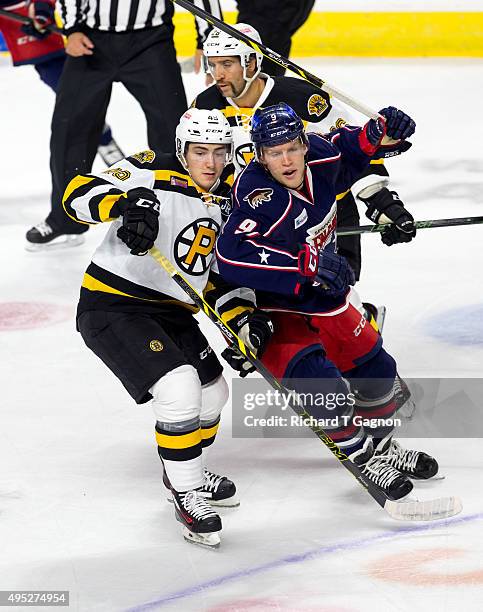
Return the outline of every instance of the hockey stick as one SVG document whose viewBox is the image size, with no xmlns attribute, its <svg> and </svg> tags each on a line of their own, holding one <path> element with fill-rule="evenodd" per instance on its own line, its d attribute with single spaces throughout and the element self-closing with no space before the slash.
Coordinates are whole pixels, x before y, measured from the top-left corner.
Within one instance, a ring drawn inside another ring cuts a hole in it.
<svg viewBox="0 0 483 612">
<path fill-rule="evenodd" d="M 343 102 L 352 108 L 372 119 L 377 119 L 381 116 L 372 109 L 339 90 L 315 75 L 302 68 L 287 58 L 282 56 L 276 52 L 251 38 L 238 30 L 187 0 L 172 0 L 172 2 L 182 7 L 191 13 L 203 19 L 212 25 L 239 40 L 241 40 L 258 52 L 277 64 L 293 72 L 311 84 L 321 89 L 321 90 Z"/>
<path fill-rule="evenodd" d="M 6 10 L 0 8 L 0 15 L 9 19 L 31 25 L 34 27 L 34 20 L 27 16 L 20 15 L 16 13 Z M 51 33 L 63 35 L 65 31 L 54 24 L 49 24 L 43 29 Z"/>
<path fill-rule="evenodd" d="M 422 229 L 470 225 L 483 224 L 483 216 L 479 216 L 477 217 L 466 217 L 417 221 L 414 224 L 417 229 Z M 357 227 L 342 227 L 337 229 L 336 232 L 338 236 L 343 236 L 356 235 L 366 233 L 381 233 L 389 224 L 378 224 L 374 225 L 365 225 Z"/>
<path fill-rule="evenodd" d="M 290 400 L 289 405 L 298 416 L 308 420 L 309 426 L 313 432 L 327 447 L 339 461 L 356 479 L 367 491 L 378 504 L 393 518 L 399 520 L 434 520 L 449 517 L 459 513 L 462 509 L 461 501 L 456 496 L 425 501 L 393 501 L 365 475 L 360 470 L 325 432 L 322 428 L 311 424 L 313 420 L 297 399 L 297 394 L 284 386 L 257 358 L 246 346 L 236 333 L 229 326 L 225 324 L 217 313 L 164 255 L 154 246 L 148 253 L 157 261 L 177 284 L 218 328 L 232 346 L 248 359 L 248 360 L 271 386 L 282 393 Z"/>
</svg>

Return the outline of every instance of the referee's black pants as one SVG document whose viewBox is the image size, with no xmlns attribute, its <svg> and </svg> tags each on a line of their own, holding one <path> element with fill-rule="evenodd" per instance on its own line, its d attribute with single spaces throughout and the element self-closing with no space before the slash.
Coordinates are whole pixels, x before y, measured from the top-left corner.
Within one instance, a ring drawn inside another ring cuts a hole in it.
<svg viewBox="0 0 483 612">
<path fill-rule="evenodd" d="M 239 23 L 246 23 L 258 30 L 263 44 L 288 59 L 290 53 L 293 35 L 307 20 L 316 0 L 238 0 L 237 4 L 239 13 L 237 19 Z M 284 68 L 268 59 L 263 59 L 262 71 L 273 76 L 282 76 L 286 73 Z"/>
<path fill-rule="evenodd" d="M 114 82 L 121 82 L 140 104 L 146 116 L 149 146 L 154 149 L 168 152 L 174 150 L 175 130 L 181 115 L 187 108 L 187 101 L 173 42 L 172 31 L 165 26 L 161 27 L 121 33 L 85 29 L 85 33 L 95 46 L 93 55 L 74 58 L 68 55 L 60 82 L 52 122 L 51 145 L 51 168 L 53 187 L 50 213 L 46 220 L 54 229 L 67 233 L 81 233 L 89 228 L 69 219 L 62 207 L 62 198 L 66 185 L 76 174 L 90 172 L 97 150 Z M 129 121 L 131 117 L 126 116 L 124 121 Z"/>
</svg>

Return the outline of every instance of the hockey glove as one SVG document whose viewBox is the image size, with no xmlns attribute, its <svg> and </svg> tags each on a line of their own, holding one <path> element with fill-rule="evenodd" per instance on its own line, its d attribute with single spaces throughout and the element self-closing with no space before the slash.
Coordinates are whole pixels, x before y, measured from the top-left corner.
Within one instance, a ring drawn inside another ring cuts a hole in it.
<svg viewBox="0 0 483 612">
<path fill-rule="evenodd" d="M 28 23 L 21 26 L 21 30 L 28 35 L 38 39 L 42 39 L 49 36 L 50 32 L 44 28 L 55 23 L 55 19 L 54 10 L 55 2 L 50 2 L 47 0 L 33 0 L 30 5 L 28 10 L 28 14 L 32 21 L 31 23 Z"/>
<path fill-rule="evenodd" d="M 412 215 L 406 210 L 397 193 L 386 188 L 383 188 L 369 198 L 361 198 L 368 206 L 366 216 L 375 223 L 391 223 L 381 234 L 381 241 L 388 246 L 398 243 L 410 242 L 416 236 L 416 229 Z"/>
<path fill-rule="evenodd" d="M 148 188 L 140 187 L 128 191 L 124 197 L 120 198 L 117 204 L 123 219 L 123 225 L 117 230 L 117 235 L 130 249 L 130 253 L 134 255 L 145 255 L 149 249 L 153 247 L 155 241 L 159 230 L 159 220 L 158 222 L 160 204 L 154 192 Z"/>
<path fill-rule="evenodd" d="M 45 31 L 46 27 L 55 23 L 54 4 L 51 3 L 45 0 L 33 0 L 34 13 L 33 17 L 35 26 L 37 28 L 41 31 Z"/>
<path fill-rule="evenodd" d="M 359 135 L 359 143 L 362 151 L 368 155 L 376 157 L 390 157 L 405 152 L 413 145 L 405 140 L 411 136 L 415 130 L 415 122 L 405 113 L 392 106 L 383 109 L 378 113 L 384 118 L 372 119 L 363 127 Z M 398 141 L 387 145 L 382 143 L 384 136 Z"/>
<path fill-rule="evenodd" d="M 240 317 L 235 325 L 231 324 L 237 332 L 239 337 L 249 349 L 259 357 L 261 357 L 274 331 L 272 322 L 267 314 L 260 310 L 256 310 L 241 318 Z M 240 377 L 244 377 L 251 372 L 255 371 L 255 367 L 242 355 L 232 347 L 228 347 L 223 351 L 221 355 L 233 369 L 239 373 Z"/>
<path fill-rule="evenodd" d="M 337 298 L 343 296 L 349 288 L 349 286 L 355 284 L 355 277 L 352 268 L 344 257 L 327 250 L 320 250 L 318 253 L 315 247 L 306 244 L 299 253 L 298 258 L 298 265 L 300 274 L 307 279 L 311 279 L 313 288 L 327 297 Z"/>
<path fill-rule="evenodd" d="M 390 106 L 381 110 L 380 113 L 386 120 L 386 135 L 391 138 L 397 140 L 406 139 L 410 137 L 414 134 L 416 126 L 415 122 L 410 116 L 394 107 Z"/>
</svg>

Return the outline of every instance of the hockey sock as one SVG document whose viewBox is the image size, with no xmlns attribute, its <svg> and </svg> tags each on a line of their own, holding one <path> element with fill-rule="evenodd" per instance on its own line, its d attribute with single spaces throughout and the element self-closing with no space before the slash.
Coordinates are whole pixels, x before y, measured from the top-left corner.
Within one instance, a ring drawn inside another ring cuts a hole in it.
<svg viewBox="0 0 483 612">
<path fill-rule="evenodd" d="M 220 417 L 216 417 L 218 418 L 213 421 L 201 421 L 201 443 L 203 451 L 212 445 L 216 437 L 219 426 L 220 421 Z"/>
<path fill-rule="evenodd" d="M 202 459 L 202 435 L 198 419 L 189 422 L 179 423 L 166 423 L 156 422 L 156 439 L 158 446 L 158 453 L 163 463 L 166 474 L 173 488 L 177 491 L 187 491 L 201 487 L 204 482 Z"/>
</svg>

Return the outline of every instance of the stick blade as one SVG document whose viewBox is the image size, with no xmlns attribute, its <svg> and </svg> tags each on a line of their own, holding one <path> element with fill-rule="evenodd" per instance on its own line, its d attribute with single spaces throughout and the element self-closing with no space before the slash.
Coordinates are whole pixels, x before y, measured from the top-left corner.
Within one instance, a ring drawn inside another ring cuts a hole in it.
<svg viewBox="0 0 483 612">
<path fill-rule="evenodd" d="M 463 508 L 461 500 L 457 497 L 445 497 L 422 501 L 415 500 L 401 501 L 393 501 L 389 500 L 384 504 L 384 508 L 392 519 L 404 521 L 432 521 L 447 518 L 459 514 Z"/>
</svg>

